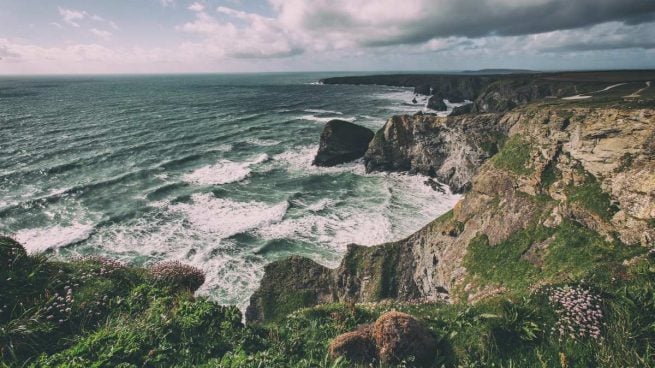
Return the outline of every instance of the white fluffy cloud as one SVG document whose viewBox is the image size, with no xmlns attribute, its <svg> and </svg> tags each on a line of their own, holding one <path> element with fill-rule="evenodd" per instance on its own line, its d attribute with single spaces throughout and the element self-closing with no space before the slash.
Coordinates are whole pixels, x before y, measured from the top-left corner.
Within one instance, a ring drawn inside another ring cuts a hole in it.
<svg viewBox="0 0 655 368">
<path fill-rule="evenodd" d="M 87 17 L 88 13 L 81 11 L 70 9 L 63 8 L 59 7 L 58 10 L 61 17 L 63 21 L 72 26 L 76 27 L 80 27 L 78 21 L 83 19 Z"/>
<path fill-rule="evenodd" d="M 200 40 L 185 44 L 185 48 L 199 47 L 208 50 L 218 57 L 251 58 L 272 58 L 296 55 L 303 51 L 303 41 L 296 35 L 286 29 L 277 19 L 265 17 L 257 14 L 245 12 L 223 6 L 219 7 L 213 12 L 206 11 L 200 3 L 194 3 L 188 8 L 195 13 L 193 20 L 177 27 L 177 30 L 201 36 Z M 227 20 L 218 20 L 219 15 L 225 16 Z"/>
<path fill-rule="evenodd" d="M 112 33 L 108 31 L 95 28 L 92 28 L 90 29 L 91 33 L 100 38 L 105 40 L 109 40 L 112 36 Z"/>
<path fill-rule="evenodd" d="M 58 7 L 58 11 L 61 18 L 65 23 L 74 27 L 79 28 L 80 26 L 80 21 L 85 20 L 89 20 L 93 22 L 105 23 L 114 29 L 119 29 L 115 22 L 106 19 L 96 14 L 92 14 L 86 11 L 82 10 L 70 9 L 66 8 Z M 60 27 L 62 26 L 56 22 L 50 23 Z"/>
</svg>

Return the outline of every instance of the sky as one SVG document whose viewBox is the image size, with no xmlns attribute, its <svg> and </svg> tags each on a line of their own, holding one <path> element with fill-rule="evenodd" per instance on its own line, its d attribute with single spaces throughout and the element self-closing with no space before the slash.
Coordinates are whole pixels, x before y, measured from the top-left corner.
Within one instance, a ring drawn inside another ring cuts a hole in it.
<svg viewBox="0 0 655 368">
<path fill-rule="evenodd" d="M 311 71 L 448 71 L 494 68 L 513 68 L 538 70 L 655 68 L 655 0 L 103 0 L 0 0 L 0 74 L 211 73 Z"/>
</svg>

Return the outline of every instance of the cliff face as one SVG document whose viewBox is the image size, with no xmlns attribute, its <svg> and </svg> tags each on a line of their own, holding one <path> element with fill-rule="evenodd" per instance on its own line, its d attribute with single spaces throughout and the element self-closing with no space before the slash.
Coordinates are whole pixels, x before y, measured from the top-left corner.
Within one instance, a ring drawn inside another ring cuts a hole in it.
<svg viewBox="0 0 655 368">
<path fill-rule="evenodd" d="M 439 173 L 453 185 L 470 181 L 470 189 L 463 200 L 451 211 L 404 240 L 373 247 L 350 246 L 340 266 L 334 271 L 315 265 L 323 281 L 316 290 L 309 280 L 288 293 L 309 293 L 305 303 L 297 297 L 277 300 L 298 300 L 288 311 L 311 304 L 315 301 L 375 301 L 390 298 L 398 300 L 440 300 L 449 293 L 473 301 L 490 294 L 502 292 L 506 286 L 492 284 L 478 276 L 485 272 L 473 270 L 467 260 L 483 252 L 497 252 L 518 247 L 515 256 L 544 277 L 526 280 L 534 284 L 582 276 L 582 271 L 567 271 L 567 265 L 548 268 L 571 247 L 570 252 L 580 252 L 571 238 L 581 242 L 593 240 L 598 249 L 641 245 L 652 247 L 655 241 L 655 111 L 651 109 L 577 108 L 562 109 L 530 106 L 501 115 L 493 114 L 443 118 L 429 116 L 393 117 L 372 141 L 367 154 L 367 166 L 391 169 Z M 500 151 L 492 157 L 480 147 L 486 129 L 508 135 Z M 264 279 L 293 277 L 286 261 L 280 261 L 273 272 L 267 272 Z M 277 286 L 265 283 L 252 297 L 251 307 L 256 308 Z M 589 254 L 590 260 L 599 255 Z"/>
<path fill-rule="evenodd" d="M 377 132 L 365 155 L 365 163 L 367 171 L 405 171 L 427 175 L 437 178 L 440 182 L 448 184 L 453 192 L 463 192 L 470 187 L 471 180 L 483 162 L 497 152 L 508 131 L 508 127 L 500 114 L 468 115 L 457 117 L 439 117 L 432 115 L 417 114 L 413 116 L 395 116 L 388 120 L 382 129 Z"/>
</svg>

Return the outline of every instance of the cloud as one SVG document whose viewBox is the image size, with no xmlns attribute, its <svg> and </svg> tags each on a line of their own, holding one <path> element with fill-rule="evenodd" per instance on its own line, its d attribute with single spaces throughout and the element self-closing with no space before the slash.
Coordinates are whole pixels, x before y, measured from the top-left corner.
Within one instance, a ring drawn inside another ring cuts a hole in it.
<svg viewBox="0 0 655 368">
<path fill-rule="evenodd" d="M 104 40 L 108 40 L 112 37 L 112 33 L 108 31 L 104 30 L 100 30 L 95 28 L 91 28 L 90 31 L 91 33 L 100 38 Z"/>
<path fill-rule="evenodd" d="M 70 9 L 58 7 L 59 14 L 64 22 L 74 27 L 79 28 L 80 26 L 79 21 L 86 20 L 90 20 L 94 22 L 106 23 L 114 29 L 119 29 L 115 22 L 106 19 L 96 14 L 91 14 L 86 11 L 80 10 Z M 57 23 L 50 23 L 60 27 L 62 26 Z"/>
<path fill-rule="evenodd" d="M 175 0 L 159 0 L 160 4 L 164 7 L 171 7 L 175 5 Z"/>
<path fill-rule="evenodd" d="M 295 35 L 286 29 L 275 19 L 222 6 L 216 8 L 216 13 L 228 17 L 227 21 L 220 21 L 215 15 L 208 13 L 200 3 L 194 3 L 188 8 L 195 13 L 194 19 L 175 28 L 180 31 L 201 36 L 201 40 L 184 44 L 188 48 L 204 48 L 216 57 L 249 58 L 273 58 L 286 57 L 301 54 L 304 50 L 303 42 Z"/>
<path fill-rule="evenodd" d="M 287 28 L 301 30 L 316 36 L 322 35 L 332 42 L 344 42 L 361 46 L 379 46 L 423 43 L 434 38 L 457 37 L 478 38 L 488 36 L 516 36 L 587 27 L 606 22 L 615 21 L 627 24 L 637 24 L 652 20 L 655 13 L 655 0 L 530 0 L 482 0 L 476 1 L 454 0 L 405 0 L 400 6 L 396 0 L 360 0 L 356 2 L 348 0 L 270 0 L 281 21 Z"/>
<path fill-rule="evenodd" d="M 595 26 L 588 29 L 580 30 L 574 30 L 566 32 L 556 31 L 541 35 L 541 50 L 545 52 L 570 52 L 604 50 L 639 49 L 655 49 L 655 23 L 646 23 L 633 26 L 617 22 L 611 22 Z"/>
<path fill-rule="evenodd" d="M 189 10 L 197 12 L 201 12 L 205 10 L 205 8 L 203 4 L 197 2 L 193 2 L 188 8 Z"/>
<path fill-rule="evenodd" d="M 149 5 L 173 7 L 179 5 L 174 28 L 165 28 L 168 22 L 157 22 L 157 28 L 151 28 L 152 22 L 139 23 L 135 28 L 141 27 L 125 45 L 118 36 L 118 27 L 107 14 L 99 15 L 83 10 L 60 7 L 57 22 L 43 24 L 47 29 L 62 28 L 62 32 L 71 31 L 65 41 L 43 45 L 24 39 L 0 40 L 0 60 L 2 72 L 91 72 L 216 71 L 390 69 L 448 69 L 507 66 L 531 68 L 567 66 L 588 67 L 619 65 L 654 66 L 655 54 L 655 0 L 476 0 L 358 0 L 267 0 L 256 8 L 258 13 L 244 9 L 240 0 L 221 1 L 232 6 L 210 6 L 211 2 L 198 0 L 181 1 L 155 0 Z M 113 39 L 112 47 L 104 46 L 109 39 Z M 150 46 L 139 47 L 140 41 Z"/>
<path fill-rule="evenodd" d="M 81 27 L 77 21 L 86 18 L 89 14 L 84 11 L 80 11 L 71 9 L 67 9 L 58 7 L 59 14 L 62 16 L 63 21 L 74 27 Z"/>
<path fill-rule="evenodd" d="M 0 60 L 2 60 L 12 58 L 19 58 L 20 56 L 19 54 L 14 52 L 10 50 L 8 46 L 1 44 L 0 45 Z M 0 38 L 0 42 L 2 41 Z"/>
</svg>

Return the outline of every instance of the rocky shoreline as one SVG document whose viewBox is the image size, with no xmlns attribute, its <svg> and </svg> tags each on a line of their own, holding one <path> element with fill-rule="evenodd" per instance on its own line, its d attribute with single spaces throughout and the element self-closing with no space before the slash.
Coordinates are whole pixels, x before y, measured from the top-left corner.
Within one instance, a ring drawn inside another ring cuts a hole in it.
<svg viewBox="0 0 655 368">
<path fill-rule="evenodd" d="M 533 79 L 530 84 L 537 93 L 514 100 L 515 96 L 523 96 L 521 90 L 509 88 L 501 96 L 502 103 L 487 104 L 490 95 L 499 96 L 489 90 L 493 77 L 465 77 L 463 94 L 476 85 L 478 95 L 472 112 L 455 116 L 443 117 L 420 113 L 413 116 L 394 116 L 374 135 L 364 156 L 367 171 L 406 171 L 429 175 L 450 186 L 453 191 L 467 193 L 453 210 L 405 239 L 372 247 L 350 245 L 339 267 L 331 270 L 299 256 L 269 264 L 260 287 L 251 298 L 246 317 L 250 323 L 274 320 L 299 308 L 330 302 L 373 302 L 391 299 L 397 301 L 434 301 L 454 299 L 472 302 L 506 291 L 505 287 L 493 286 L 474 277 L 467 267 L 467 255 L 470 248 L 482 241 L 486 247 L 493 247 L 526 232 L 552 234 L 544 240 L 530 242 L 522 257 L 538 269 L 548 259 L 548 245 L 573 226 L 603 241 L 628 246 L 655 247 L 655 109 L 641 106 L 652 106 L 653 99 L 645 98 L 635 107 L 622 99 L 602 100 L 603 107 L 543 99 L 533 103 L 533 98 L 552 94 L 554 86 L 576 86 L 569 81 L 555 81 L 543 92 Z M 385 76 L 380 79 L 350 78 L 350 82 L 376 82 L 414 84 L 415 80 Z M 513 77 L 497 81 L 503 86 L 511 86 L 517 80 Z M 557 282 L 562 275 L 537 282 Z M 334 83 L 347 81 L 335 78 L 323 82 Z M 478 109 L 485 106 L 484 110 L 503 112 L 481 113 Z M 427 88 L 417 87 L 417 92 L 428 92 Z"/>
</svg>

